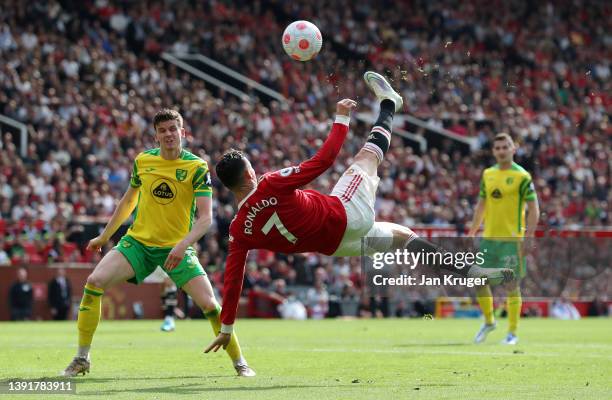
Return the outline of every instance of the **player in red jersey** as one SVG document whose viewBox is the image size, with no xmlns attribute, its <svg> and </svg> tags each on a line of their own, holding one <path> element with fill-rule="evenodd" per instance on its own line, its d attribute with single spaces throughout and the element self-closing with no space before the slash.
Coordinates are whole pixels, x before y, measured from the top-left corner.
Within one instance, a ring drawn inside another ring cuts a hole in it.
<svg viewBox="0 0 612 400">
<path fill-rule="evenodd" d="M 219 335 L 205 351 L 216 350 L 229 344 L 242 287 L 246 259 L 249 250 L 262 248 L 281 253 L 317 252 L 335 256 L 357 256 L 362 254 L 362 237 L 367 254 L 407 248 L 413 251 L 440 251 L 435 246 L 419 238 L 408 228 L 397 224 L 375 221 L 374 204 L 378 182 L 377 169 L 389 147 L 393 114 L 404 105 L 401 96 L 395 92 L 385 78 L 375 72 L 366 72 L 363 78 L 381 102 L 379 117 L 373 127 L 366 143 L 353 159 L 353 163 L 341 177 L 329 196 L 316 191 L 298 189 L 312 181 L 328 169 L 334 162 L 348 133 L 350 114 L 357 104 L 352 99 L 344 99 L 337 103 L 336 118 L 326 141 L 313 157 L 296 166 L 265 174 L 258 180 L 252 167 L 242 151 L 232 150 L 225 154 L 216 166 L 217 175 L 223 184 L 232 191 L 238 203 L 238 211 L 230 226 L 229 247 L 224 282 L 223 308 L 221 315 L 222 325 Z M 513 271 L 504 269 L 484 269 L 473 266 L 464 270 L 452 269 L 452 271 L 468 277 L 486 277 L 490 280 L 510 280 Z"/>
</svg>

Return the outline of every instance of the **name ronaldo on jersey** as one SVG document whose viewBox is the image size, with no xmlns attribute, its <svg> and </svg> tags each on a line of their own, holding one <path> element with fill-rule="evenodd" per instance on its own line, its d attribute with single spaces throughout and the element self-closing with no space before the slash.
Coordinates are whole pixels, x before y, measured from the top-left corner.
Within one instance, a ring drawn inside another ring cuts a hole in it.
<svg viewBox="0 0 612 400">
<path fill-rule="evenodd" d="M 276 197 L 269 197 L 271 198 L 259 200 L 255 205 L 251 206 L 249 211 L 246 215 L 243 226 L 244 228 L 243 232 L 247 235 L 252 235 L 253 223 L 255 218 L 259 212 L 268 207 L 277 205 L 278 201 Z"/>
</svg>

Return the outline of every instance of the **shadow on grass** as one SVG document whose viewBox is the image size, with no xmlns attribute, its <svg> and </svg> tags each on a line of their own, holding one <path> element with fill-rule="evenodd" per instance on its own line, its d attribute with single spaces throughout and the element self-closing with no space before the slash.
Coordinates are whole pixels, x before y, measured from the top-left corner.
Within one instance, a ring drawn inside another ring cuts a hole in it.
<svg viewBox="0 0 612 400">
<path fill-rule="evenodd" d="M 77 390 L 78 396 L 98 396 L 103 395 L 108 396 L 119 395 L 129 393 L 145 393 L 158 394 L 162 393 L 180 395 L 190 395 L 199 394 L 207 392 L 220 392 L 243 391 L 252 392 L 294 389 L 322 388 L 339 387 L 343 385 L 284 385 L 262 386 L 248 386 L 226 387 L 221 388 L 217 386 L 204 386 L 206 383 L 194 383 L 188 384 L 162 386 L 157 387 L 139 388 L 112 389 L 96 391 L 87 391 Z"/>
<path fill-rule="evenodd" d="M 151 380 L 160 381 L 166 380 L 185 379 L 202 379 L 200 380 L 223 378 L 231 378 L 236 376 L 232 374 L 233 375 L 209 375 L 187 376 L 178 376 L 156 377 L 117 377 L 99 378 L 81 377 L 73 378 L 73 382 L 80 384 L 93 383 L 110 383 L 120 381 L 127 381 L 125 382 L 134 381 L 153 381 Z"/>
</svg>

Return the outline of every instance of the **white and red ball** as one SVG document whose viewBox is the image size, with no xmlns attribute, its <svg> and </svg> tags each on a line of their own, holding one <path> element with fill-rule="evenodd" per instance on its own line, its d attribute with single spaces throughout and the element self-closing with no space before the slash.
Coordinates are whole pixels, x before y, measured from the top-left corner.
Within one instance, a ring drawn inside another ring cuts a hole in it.
<svg viewBox="0 0 612 400">
<path fill-rule="evenodd" d="M 285 51 L 292 58 L 299 61 L 308 61 L 317 55 L 321 49 L 322 45 L 322 35 L 316 25 L 308 21 L 299 20 L 292 23 L 285 29 L 282 38 L 282 44 Z"/>
</svg>

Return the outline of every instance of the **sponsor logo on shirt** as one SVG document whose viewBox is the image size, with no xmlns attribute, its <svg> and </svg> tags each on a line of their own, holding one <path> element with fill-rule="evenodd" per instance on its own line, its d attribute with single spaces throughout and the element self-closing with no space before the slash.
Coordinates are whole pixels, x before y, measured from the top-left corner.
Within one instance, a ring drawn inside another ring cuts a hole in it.
<svg viewBox="0 0 612 400">
<path fill-rule="evenodd" d="M 151 193 L 155 201 L 160 204 L 165 205 L 171 203 L 174 199 L 176 195 L 176 188 L 172 182 L 164 178 L 160 178 L 154 182 L 151 186 Z"/>
<path fill-rule="evenodd" d="M 492 191 L 491 196 L 496 199 L 498 199 L 502 198 L 502 192 L 498 189 L 497 188 Z"/>
</svg>

